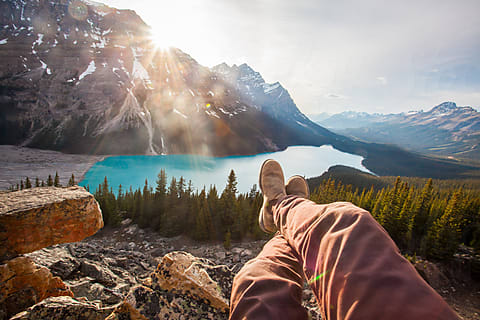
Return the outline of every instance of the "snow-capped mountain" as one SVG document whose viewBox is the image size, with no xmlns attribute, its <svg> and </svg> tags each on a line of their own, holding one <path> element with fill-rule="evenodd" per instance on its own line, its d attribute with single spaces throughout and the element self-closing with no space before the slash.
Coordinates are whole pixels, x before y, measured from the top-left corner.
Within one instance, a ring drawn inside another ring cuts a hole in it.
<svg viewBox="0 0 480 320">
<path fill-rule="evenodd" d="M 211 70 L 198 64 L 192 57 L 178 49 L 157 50 L 150 40 L 150 29 L 134 11 L 118 10 L 92 1 L 80 0 L 11 0 L 0 2 L 0 144 L 13 144 L 82 153 L 135 154 L 194 153 L 214 155 L 247 154 L 279 150 L 293 144 L 308 144 L 319 145 L 329 142 L 335 135 L 308 120 L 297 108 L 281 84 L 267 85 L 260 75 L 245 65 L 238 67 L 240 80 L 236 82 L 219 68 Z"/>
<path fill-rule="evenodd" d="M 272 117 L 303 136 L 305 141 L 300 143 L 309 143 L 305 140 L 321 141 L 325 142 L 325 137 L 331 139 L 336 137 L 330 131 L 326 130 L 313 122 L 299 110 L 295 103 L 286 89 L 278 82 L 272 84 L 266 83 L 260 73 L 254 70 L 246 64 L 229 66 L 225 62 L 212 68 L 212 71 L 216 73 L 220 78 L 230 84 L 241 94 L 241 98 L 250 105 Z"/>
<path fill-rule="evenodd" d="M 365 141 L 396 144 L 419 152 L 458 157 L 463 157 L 480 160 L 480 113 L 470 106 L 459 107 L 453 102 L 445 102 L 427 111 L 411 111 L 406 113 L 392 114 L 375 114 L 361 113 L 349 111 L 334 115 L 318 123 L 341 134 Z"/>
</svg>

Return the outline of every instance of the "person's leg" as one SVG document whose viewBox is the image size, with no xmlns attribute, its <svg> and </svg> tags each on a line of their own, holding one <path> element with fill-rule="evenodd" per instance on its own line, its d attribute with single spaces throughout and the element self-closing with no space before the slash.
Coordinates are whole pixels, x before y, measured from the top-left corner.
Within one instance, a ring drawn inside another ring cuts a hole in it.
<svg viewBox="0 0 480 320">
<path fill-rule="evenodd" d="M 235 277 L 233 283 L 230 306 L 230 319 L 308 319 L 307 312 L 301 304 L 302 298 L 302 290 L 304 281 L 302 268 L 299 262 L 299 258 L 281 235 L 275 235 L 264 247 L 260 254 L 246 264 Z"/>
<path fill-rule="evenodd" d="M 311 286 L 319 302 L 324 319 L 460 319 L 455 313 L 443 300 L 418 274 L 414 268 L 400 253 L 398 249 L 386 232 L 373 218 L 370 213 L 349 203 L 335 203 L 327 205 L 318 205 L 311 201 L 290 195 L 278 200 L 272 208 L 274 223 L 299 257 L 307 280 Z"/>
</svg>

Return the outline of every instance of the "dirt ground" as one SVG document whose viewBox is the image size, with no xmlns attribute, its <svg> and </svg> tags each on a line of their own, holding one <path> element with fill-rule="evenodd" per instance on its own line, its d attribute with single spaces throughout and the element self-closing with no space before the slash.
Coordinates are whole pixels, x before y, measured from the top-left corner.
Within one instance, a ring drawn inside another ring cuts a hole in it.
<svg viewBox="0 0 480 320">
<path fill-rule="evenodd" d="M 24 179 L 28 176 L 34 183 L 36 176 L 41 180 L 46 181 L 49 174 L 53 176 L 58 172 L 61 184 L 66 185 L 72 173 L 73 173 L 78 183 L 88 169 L 95 163 L 102 160 L 104 156 L 79 155 L 75 154 L 65 154 L 60 152 L 20 147 L 9 145 L 0 145 L 0 190 L 6 190 L 12 185 L 19 183 L 20 179 Z"/>
</svg>

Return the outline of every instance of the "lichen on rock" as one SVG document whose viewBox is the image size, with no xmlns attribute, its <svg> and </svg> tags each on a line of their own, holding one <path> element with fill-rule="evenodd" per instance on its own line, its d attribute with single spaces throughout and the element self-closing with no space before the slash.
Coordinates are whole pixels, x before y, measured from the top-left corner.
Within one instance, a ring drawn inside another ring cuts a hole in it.
<svg viewBox="0 0 480 320">
<path fill-rule="evenodd" d="M 75 186 L 67 188 L 45 187 L 28 189 L 0 194 L 0 262 L 20 254 L 32 252 L 56 244 L 79 241 L 97 232 L 103 225 L 103 220 L 100 208 L 93 196 L 82 187 Z"/>
<path fill-rule="evenodd" d="M 0 265 L 0 312 L 2 312 L 8 317 L 13 315 L 48 297 L 63 296 L 69 296 L 73 297 L 73 294 L 60 278 L 52 275 L 49 269 L 35 265 L 31 259 L 26 257 L 18 257 L 8 261 L 4 264 Z"/>
<path fill-rule="evenodd" d="M 184 252 L 171 252 L 163 257 L 156 270 L 152 273 L 151 277 L 153 281 L 153 286 L 168 291 L 185 294 L 197 299 L 203 299 L 209 302 L 214 308 L 225 311 L 229 309 L 228 296 L 224 295 L 218 283 L 212 279 L 207 270 L 213 267 L 204 259 L 199 259 L 188 253 Z"/>
</svg>

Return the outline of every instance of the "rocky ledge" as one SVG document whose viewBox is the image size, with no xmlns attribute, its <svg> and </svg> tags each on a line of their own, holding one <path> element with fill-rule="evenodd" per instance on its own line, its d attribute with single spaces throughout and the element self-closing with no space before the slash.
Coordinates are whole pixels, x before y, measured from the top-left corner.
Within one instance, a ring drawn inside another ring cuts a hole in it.
<svg viewBox="0 0 480 320">
<path fill-rule="evenodd" d="M 107 228 L 79 242 L 58 244 L 3 261 L 0 266 L 0 319 L 187 319 L 227 319 L 231 288 L 234 276 L 247 261 L 256 256 L 266 241 L 248 241 L 234 244 L 228 251 L 220 243 L 199 243 L 184 237 L 164 238 L 147 229 L 140 229 L 128 219 L 123 221 L 121 227 L 113 229 Z M 416 267 L 432 286 L 439 291 L 464 319 L 478 319 L 479 286 L 465 286 L 470 279 L 460 279 L 462 265 L 457 264 L 452 272 L 442 266 L 416 260 Z M 321 319 L 313 293 L 305 286 L 303 301 L 312 319 Z M 19 281 L 11 284 L 13 272 Z M 21 272 L 15 267 L 21 262 Z M 60 191 L 51 187 L 53 192 Z M 82 206 L 74 209 L 81 210 Z"/>
</svg>

